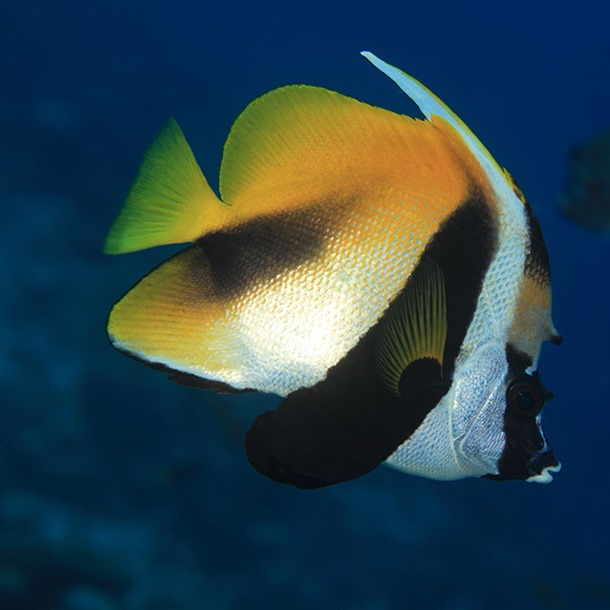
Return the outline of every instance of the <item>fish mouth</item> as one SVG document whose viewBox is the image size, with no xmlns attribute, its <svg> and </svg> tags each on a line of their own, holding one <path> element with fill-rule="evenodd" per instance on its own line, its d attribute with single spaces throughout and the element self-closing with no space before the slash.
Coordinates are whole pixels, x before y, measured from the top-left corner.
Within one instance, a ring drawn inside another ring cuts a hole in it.
<svg viewBox="0 0 610 610">
<path fill-rule="evenodd" d="M 561 464 L 557 459 L 552 449 L 549 450 L 536 452 L 534 456 L 528 464 L 528 473 L 529 475 L 526 479 L 527 482 L 533 482 L 546 484 L 551 482 L 553 479 L 552 473 L 560 472 L 561 468 Z"/>
</svg>

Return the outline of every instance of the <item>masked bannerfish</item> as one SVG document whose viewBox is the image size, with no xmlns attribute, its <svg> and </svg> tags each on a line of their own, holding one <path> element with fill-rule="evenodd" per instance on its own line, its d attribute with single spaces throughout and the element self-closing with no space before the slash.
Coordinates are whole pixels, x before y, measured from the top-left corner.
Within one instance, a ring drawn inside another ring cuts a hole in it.
<svg viewBox="0 0 610 610">
<path fill-rule="evenodd" d="M 411 77 L 367 52 L 362 55 L 389 77 L 418 105 L 427 120 L 418 120 L 365 104 L 324 88 L 291 85 L 270 92 L 250 104 L 234 123 L 224 148 L 218 198 L 207 183 L 178 125 L 171 119 L 149 149 L 123 209 L 110 230 L 104 250 L 119 254 L 165 244 L 193 243 L 146 276 L 112 308 L 107 326 L 114 347 L 151 365 L 172 372 L 177 380 L 223 391 L 255 390 L 285 397 L 277 409 L 257 417 L 246 437 L 246 450 L 252 466 L 271 479 L 309 489 L 360 477 L 384 462 L 406 472 L 436 479 L 456 479 L 470 476 L 548 482 L 560 466 L 540 427 L 540 411 L 549 397 L 536 372 L 542 341 L 560 342 L 551 319 L 551 294 L 548 258 L 539 225 L 518 187 L 467 127 L 444 103 Z"/>
</svg>

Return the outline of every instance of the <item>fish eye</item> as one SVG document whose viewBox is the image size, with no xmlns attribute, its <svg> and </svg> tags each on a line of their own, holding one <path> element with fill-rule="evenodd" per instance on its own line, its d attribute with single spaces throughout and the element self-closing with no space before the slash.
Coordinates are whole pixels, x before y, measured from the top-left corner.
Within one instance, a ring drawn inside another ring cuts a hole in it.
<svg viewBox="0 0 610 610">
<path fill-rule="evenodd" d="M 547 393 L 537 379 L 531 375 L 527 374 L 523 374 L 512 382 L 507 390 L 507 407 L 511 409 L 518 415 L 522 417 L 534 417 L 539 413 L 547 399 Z"/>
</svg>

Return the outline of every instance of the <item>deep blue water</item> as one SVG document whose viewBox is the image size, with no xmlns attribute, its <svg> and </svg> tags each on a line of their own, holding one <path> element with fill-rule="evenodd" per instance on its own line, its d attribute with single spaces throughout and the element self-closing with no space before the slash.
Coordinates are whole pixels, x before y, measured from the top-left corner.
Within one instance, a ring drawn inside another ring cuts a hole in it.
<svg viewBox="0 0 610 610">
<path fill-rule="evenodd" d="M 359 610 L 597 609 L 610 607 L 610 497 L 607 469 L 610 393 L 609 238 L 573 225 L 558 212 L 570 147 L 610 125 L 610 5 L 603 0 L 426 3 L 396 2 L 279 3 L 111 2 L 2 2 L 0 10 L 0 474 L 0 610 L 354 609 Z M 169 254 L 162 250 L 105 258 L 100 247 L 135 174 L 143 151 L 169 115 L 178 118 L 211 184 L 215 186 L 223 142 L 233 120 L 248 102 L 271 88 L 290 83 L 318 84 L 374 104 L 409 113 L 416 111 L 395 86 L 358 55 L 365 48 L 416 76 L 448 103 L 517 179 L 541 221 L 552 262 L 555 324 L 566 339 L 561 347 L 544 346 L 540 375 L 556 396 L 545 411 L 545 429 L 564 467 L 549 486 L 476 480 L 442 483 L 413 478 L 382 467 L 360 480 L 310 493 L 270 483 L 248 466 L 243 449 L 243 435 L 254 416 L 275 401 L 251 395 L 227 397 L 176 386 L 160 374 L 117 354 L 105 340 L 105 318 L 110 307 L 134 281 Z"/>
</svg>

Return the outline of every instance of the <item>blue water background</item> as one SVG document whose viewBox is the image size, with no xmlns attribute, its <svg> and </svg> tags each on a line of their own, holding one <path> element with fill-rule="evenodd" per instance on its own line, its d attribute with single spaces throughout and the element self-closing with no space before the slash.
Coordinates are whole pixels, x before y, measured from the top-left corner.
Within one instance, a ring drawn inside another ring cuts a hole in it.
<svg viewBox="0 0 610 610">
<path fill-rule="evenodd" d="M 604 1 L 405 2 L 112 2 L 67 0 L 63 2 L 3 2 L 0 6 L 0 606 L 1 610 L 392 609 L 463 610 L 610 608 L 610 495 L 607 469 L 610 419 L 609 238 L 572 225 L 558 210 L 570 147 L 610 125 L 610 4 Z M 170 115 L 179 120 L 211 185 L 216 186 L 223 142 L 233 121 L 249 101 L 274 87 L 295 82 L 320 85 L 399 112 L 417 113 L 401 92 L 358 54 L 365 48 L 421 79 L 463 118 L 499 161 L 513 173 L 541 220 L 552 262 L 555 324 L 566 339 L 561 347 L 545 346 L 541 360 L 541 379 L 556 395 L 544 412 L 544 427 L 564 467 L 551 485 L 473 480 L 440 484 L 383 469 L 335 488 L 306 492 L 270 483 L 247 466 L 242 438 L 253 417 L 276 401 L 251 395 L 225 397 L 176 386 L 159 374 L 114 352 L 105 339 L 105 317 L 114 300 L 170 251 L 158 250 L 119 257 L 102 256 L 101 243 L 126 194 L 146 146 Z"/>
</svg>

